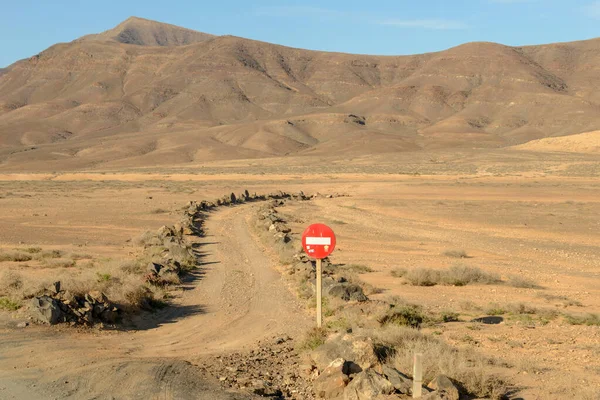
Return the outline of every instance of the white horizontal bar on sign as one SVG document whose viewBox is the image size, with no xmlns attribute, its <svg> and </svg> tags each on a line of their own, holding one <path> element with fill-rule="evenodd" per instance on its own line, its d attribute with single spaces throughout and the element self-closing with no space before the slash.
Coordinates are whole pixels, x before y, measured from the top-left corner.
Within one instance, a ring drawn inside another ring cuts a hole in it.
<svg viewBox="0 0 600 400">
<path fill-rule="evenodd" d="M 329 237 L 306 237 L 306 245 L 331 245 L 331 238 Z"/>
</svg>

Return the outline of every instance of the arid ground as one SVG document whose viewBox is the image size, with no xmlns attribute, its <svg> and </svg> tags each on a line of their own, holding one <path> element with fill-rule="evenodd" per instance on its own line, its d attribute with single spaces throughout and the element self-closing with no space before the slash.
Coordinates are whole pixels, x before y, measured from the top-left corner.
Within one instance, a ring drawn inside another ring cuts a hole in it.
<svg viewBox="0 0 600 400">
<path fill-rule="evenodd" d="M 135 236 L 174 222 L 178 210 L 190 200 L 212 199 L 245 189 L 261 193 L 277 190 L 348 194 L 348 196 L 285 205 L 281 211 L 294 217 L 293 232 L 299 232 L 312 221 L 329 224 L 338 235 L 338 244 L 332 262 L 367 266 L 359 278 L 371 286 L 370 299 L 394 296 L 453 318 L 421 329 L 459 348 L 470 348 L 501 361 L 514 388 L 511 398 L 540 399 L 597 399 L 600 392 L 600 330 L 596 316 L 600 313 L 600 163 L 593 153 L 543 153 L 503 150 L 418 153 L 346 160 L 280 158 L 212 163 L 169 169 L 137 169 L 45 174 L 7 174 L 0 176 L 0 245 L 4 253 L 38 246 L 44 251 L 60 250 L 63 256 L 53 261 L 1 261 L 0 274 L 18 273 L 31 281 L 47 282 L 86 274 L 86 268 L 135 257 Z M 247 204 L 213 211 L 205 224 L 206 237 L 195 239 L 202 253 L 200 268 L 171 293 L 166 309 L 142 313 L 121 330 L 40 326 L 16 327 L 28 318 L 25 309 L 0 312 L 0 399 L 152 398 L 157 399 L 199 398 L 214 399 L 251 398 L 247 395 L 221 391 L 216 378 L 202 373 L 202 366 L 216 356 L 255 348 L 259 341 L 287 335 L 298 339 L 314 324 L 314 313 L 285 282 L 277 254 L 257 236 L 250 220 L 258 204 Z M 501 282 L 486 284 L 414 286 L 410 278 L 427 269 L 445 271 L 456 265 L 472 266 L 499 277 Z"/>
</svg>

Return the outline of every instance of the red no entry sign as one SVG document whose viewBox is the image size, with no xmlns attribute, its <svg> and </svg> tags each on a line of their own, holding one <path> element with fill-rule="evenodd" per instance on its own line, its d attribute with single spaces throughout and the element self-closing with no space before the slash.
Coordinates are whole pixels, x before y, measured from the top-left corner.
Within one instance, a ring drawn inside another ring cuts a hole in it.
<svg viewBox="0 0 600 400">
<path fill-rule="evenodd" d="M 332 229 L 323 224 L 312 224 L 303 232 L 302 239 L 302 245 L 307 255 L 317 259 L 322 259 L 330 255 L 335 248 L 336 242 L 336 238 Z"/>
</svg>

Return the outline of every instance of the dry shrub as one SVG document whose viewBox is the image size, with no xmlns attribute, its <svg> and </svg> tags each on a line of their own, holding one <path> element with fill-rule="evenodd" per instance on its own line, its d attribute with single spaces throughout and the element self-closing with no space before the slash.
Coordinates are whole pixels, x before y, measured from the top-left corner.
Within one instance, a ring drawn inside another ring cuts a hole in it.
<svg viewBox="0 0 600 400">
<path fill-rule="evenodd" d="M 373 272 L 375 271 L 372 268 L 365 265 L 359 264 L 346 264 L 348 265 L 343 265 L 339 266 L 340 269 L 345 271 L 349 271 L 357 274 L 361 274 Z"/>
<path fill-rule="evenodd" d="M 10 311 L 15 311 L 19 309 L 22 306 L 20 302 L 18 301 L 13 300 L 7 297 L 0 297 L 0 309 L 4 309 Z"/>
<path fill-rule="evenodd" d="M 48 268 L 72 268 L 76 266 L 76 262 L 74 260 L 70 259 L 44 259 L 42 263 L 42 265 Z"/>
<path fill-rule="evenodd" d="M 472 395 L 497 399 L 503 398 L 507 391 L 507 385 L 501 378 L 489 372 L 491 366 L 495 364 L 493 360 L 485 358 L 470 350 L 460 350 L 452 347 L 434 336 L 426 335 L 414 329 L 400 326 L 388 326 L 374 331 L 369 335 L 377 342 L 390 349 L 388 353 L 391 361 L 398 370 L 405 372 L 412 371 L 414 353 L 423 353 L 423 378 L 426 383 L 440 374 L 444 374 L 457 381 Z"/>
<path fill-rule="evenodd" d="M 412 286 L 434 286 L 438 284 L 457 286 L 463 286 L 474 283 L 483 284 L 491 284 L 500 282 L 499 276 L 495 274 L 486 272 L 476 267 L 472 267 L 461 265 L 455 265 L 446 270 L 438 270 L 426 268 L 408 270 L 404 277 Z"/>
<path fill-rule="evenodd" d="M 444 252 L 443 251 L 443 255 L 454 258 L 469 258 L 469 257 L 465 250 L 448 250 Z"/>
<path fill-rule="evenodd" d="M 36 254 L 41 252 L 42 250 L 42 248 L 40 247 L 30 247 L 21 249 L 18 250 L 23 251 L 32 254 Z"/>
<path fill-rule="evenodd" d="M 378 319 L 379 323 L 384 326 L 389 325 L 407 326 L 418 329 L 426 318 L 420 306 L 410 304 L 396 305 L 392 304 L 386 313 Z"/>
<path fill-rule="evenodd" d="M 63 257 L 63 252 L 59 250 L 45 250 L 35 254 L 35 259 L 39 260 L 46 259 L 51 258 L 49 259 L 54 259 Z"/>
<path fill-rule="evenodd" d="M 305 336 L 299 345 L 299 350 L 314 350 L 320 346 L 325 343 L 328 333 L 325 328 L 313 328 L 306 333 Z"/>
<path fill-rule="evenodd" d="M 406 272 L 404 277 L 411 285 L 416 286 L 434 286 L 441 282 L 440 271 L 432 269 L 426 268 L 421 268 L 419 269 L 412 269 Z"/>
<path fill-rule="evenodd" d="M 28 254 L 20 252 L 8 252 L 6 253 L 0 253 L 0 262 L 12 261 L 13 262 L 23 262 L 30 261 L 32 260 L 32 256 Z"/>
<path fill-rule="evenodd" d="M 404 277 L 406 275 L 407 271 L 406 269 L 402 268 L 395 268 L 397 269 L 393 269 L 390 273 L 393 277 L 400 278 Z"/>
<path fill-rule="evenodd" d="M 472 283 L 487 284 L 491 284 L 500 282 L 500 277 L 495 274 L 485 272 L 478 268 L 461 265 L 453 265 L 448 271 L 444 271 L 441 275 L 442 283 L 455 286 L 463 286 Z"/>
<path fill-rule="evenodd" d="M 564 317 L 567 322 L 572 325 L 600 326 L 600 314 L 595 314 L 590 313 L 586 315 L 579 315 L 565 314 Z"/>
<path fill-rule="evenodd" d="M 23 288 L 23 278 L 19 273 L 9 270 L 2 275 L 2 279 L 0 281 L 0 294 L 8 294 L 13 293 Z"/>
<path fill-rule="evenodd" d="M 517 288 L 529 288 L 540 289 L 541 287 L 531 279 L 523 277 L 524 276 L 518 276 L 512 275 L 514 276 L 510 276 L 507 282 L 507 285 Z"/>
</svg>

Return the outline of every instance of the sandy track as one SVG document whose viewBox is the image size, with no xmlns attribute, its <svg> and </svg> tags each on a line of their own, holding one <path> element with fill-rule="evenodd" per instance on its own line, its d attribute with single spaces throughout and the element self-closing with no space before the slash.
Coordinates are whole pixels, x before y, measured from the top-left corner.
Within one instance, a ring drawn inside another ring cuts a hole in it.
<svg viewBox="0 0 600 400">
<path fill-rule="evenodd" d="M 221 210 L 212 214 L 206 225 L 207 237 L 198 242 L 197 246 L 202 255 L 202 268 L 174 301 L 174 306 L 137 321 L 140 330 L 129 332 L 76 332 L 63 328 L 32 327 L 25 330 L 15 330 L 13 321 L 0 327 L 0 398 L 72 399 L 105 398 L 184 399 L 189 398 L 223 399 L 246 398 L 239 395 L 222 393 L 202 376 L 194 363 L 201 363 L 206 355 L 242 349 L 255 344 L 258 340 L 279 335 L 294 336 L 309 324 L 309 320 L 292 294 L 288 291 L 266 252 L 253 238 L 248 222 L 255 205 L 246 205 Z"/>
</svg>

